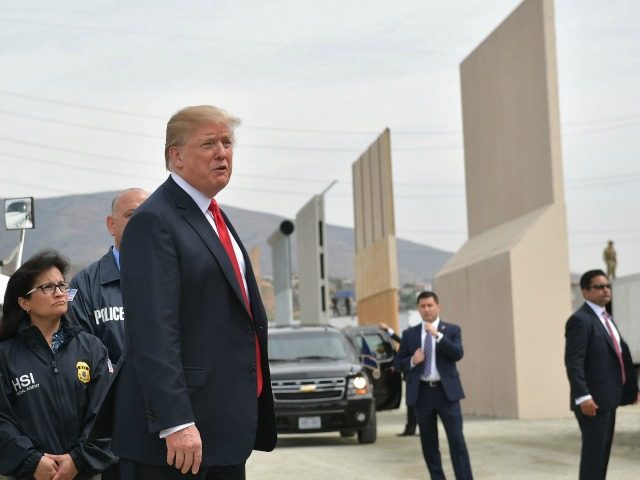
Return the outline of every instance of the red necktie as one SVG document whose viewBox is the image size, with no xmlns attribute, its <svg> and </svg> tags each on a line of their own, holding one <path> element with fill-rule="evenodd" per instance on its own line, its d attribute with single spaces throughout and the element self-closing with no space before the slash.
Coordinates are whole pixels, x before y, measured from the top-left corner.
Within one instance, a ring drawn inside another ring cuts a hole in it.
<svg viewBox="0 0 640 480">
<path fill-rule="evenodd" d="M 614 345 L 615 351 L 619 361 L 621 370 L 622 382 L 623 386 L 626 382 L 626 375 L 620 346 L 614 334 L 609 318 L 609 315 L 605 309 L 602 314 L 605 320 L 605 324 L 612 341 Z"/>
<path fill-rule="evenodd" d="M 241 271 L 235 254 L 229 232 L 216 200 L 212 199 L 208 210 L 212 213 L 217 230 L 219 238 L 231 262 L 237 280 L 247 309 L 252 319 L 251 310 Z M 263 382 L 261 364 L 261 354 L 257 336 L 256 334 L 255 340 L 257 383 L 257 393 L 259 397 L 263 387 Z"/>
</svg>

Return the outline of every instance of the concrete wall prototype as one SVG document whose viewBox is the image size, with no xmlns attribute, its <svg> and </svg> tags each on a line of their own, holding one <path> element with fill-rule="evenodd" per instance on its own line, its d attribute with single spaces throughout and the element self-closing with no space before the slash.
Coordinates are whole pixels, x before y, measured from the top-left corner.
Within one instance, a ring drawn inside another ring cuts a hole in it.
<svg viewBox="0 0 640 480">
<path fill-rule="evenodd" d="M 272 258 L 273 286 L 275 298 L 275 322 L 278 326 L 291 324 L 293 319 L 293 302 L 292 287 L 291 283 L 292 279 L 291 273 L 292 269 L 291 254 L 291 234 L 294 230 L 294 226 L 292 222 L 285 220 L 280 225 L 278 229 L 271 234 L 267 241 L 272 250 Z"/>
<path fill-rule="evenodd" d="M 325 239 L 326 239 L 326 230 L 324 218 L 324 204 L 322 195 L 315 195 L 296 215 L 297 252 L 298 256 L 298 297 L 300 306 L 301 324 L 305 325 L 322 324 L 328 324 L 329 297 Z"/>
<path fill-rule="evenodd" d="M 435 287 L 441 298 L 443 317 L 463 327 L 465 356 L 460 366 L 467 397 L 462 407 L 469 413 L 515 418 L 549 418 L 569 415 L 569 392 L 563 361 L 564 343 L 564 324 L 571 310 L 567 239 L 561 158 L 553 6 L 552 0 L 526 0 L 464 60 L 461 66 L 461 79 L 469 239 L 436 276 Z"/>
<path fill-rule="evenodd" d="M 389 130 L 385 129 L 375 142 L 368 148 L 352 166 L 355 229 L 355 282 L 359 324 L 376 324 L 383 321 L 398 330 L 398 274 L 394 216 L 390 134 Z"/>
<path fill-rule="evenodd" d="M 255 247 L 251 248 L 249 252 L 249 256 L 252 268 L 254 272 L 255 279 L 262 280 L 262 273 L 260 263 L 261 254 L 260 247 Z"/>
</svg>

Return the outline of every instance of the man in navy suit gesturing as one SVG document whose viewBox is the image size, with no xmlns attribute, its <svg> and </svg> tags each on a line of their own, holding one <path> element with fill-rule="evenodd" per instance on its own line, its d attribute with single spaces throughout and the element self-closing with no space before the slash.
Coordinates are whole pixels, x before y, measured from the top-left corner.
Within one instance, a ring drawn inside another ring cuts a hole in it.
<svg viewBox="0 0 640 480">
<path fill-rule="evenodd" d="M 463 433 L 463 420 L 459 401 L 464 395 L 456 364 L 463 356 L 460 326 L 442 322 L 439 317 L 440 309 L 438 297 L 434 292 L 423 291 L 418 295 L 417 302 L 419 312 L 423 320 L 422 324 L 409 328 L 403 332 L 401 343 L 395 362 L 396 369 L 405 372 L 407 385 L 406 404 L 414 407 L 419 427 L 423 454 L 432 479 L 441 480 L 446 478 L 443 472 L 438 438 L 437 417 L 439 416 L 445 428 L 456 480 L 469 480 L 473 478 L 468 451 Z"/>
</svg>

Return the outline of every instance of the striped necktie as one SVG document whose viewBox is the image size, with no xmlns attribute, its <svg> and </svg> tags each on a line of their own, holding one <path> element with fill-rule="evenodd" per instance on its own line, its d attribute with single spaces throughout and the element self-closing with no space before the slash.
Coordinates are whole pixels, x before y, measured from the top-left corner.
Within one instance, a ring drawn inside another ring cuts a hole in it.
<svg viewBox="0 0 640 480">
<path fill-rule="evenodd" d="M 428 331 L 426 333 L 423 345 L 424 361 L 424 365 L 423 375 L 426 379 L 431 375 L 432 365 L 433 347 L 432 336 Z"/>
<path fill-rule="evenodd" d="M 622 384 L 624 385 L 626 382 L 626 376 L 622 354 L 620 346 L 618 341 L 615 335 L 611 324 L 609 315 L 607 311 L 603 309 L 602 315 L 605 321 L 606 328 L 613 343 L 616 354 L 620 365 L 621 371 Z"/>
</svg>

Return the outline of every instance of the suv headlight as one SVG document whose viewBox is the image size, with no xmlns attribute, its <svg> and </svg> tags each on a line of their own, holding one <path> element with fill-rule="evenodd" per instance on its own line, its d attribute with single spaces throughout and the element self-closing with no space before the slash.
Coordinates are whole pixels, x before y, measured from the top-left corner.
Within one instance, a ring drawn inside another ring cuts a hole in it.
<svg viewBox="0 0 640 480">
<path fill-rule="evenodd" d="M 348 384 L 348 397 L 356 397 L 368 394 L 370 389 L 369 386 L 369 381 L 365 375 L 360 374 L 350 378 Z"/>
</svg>

